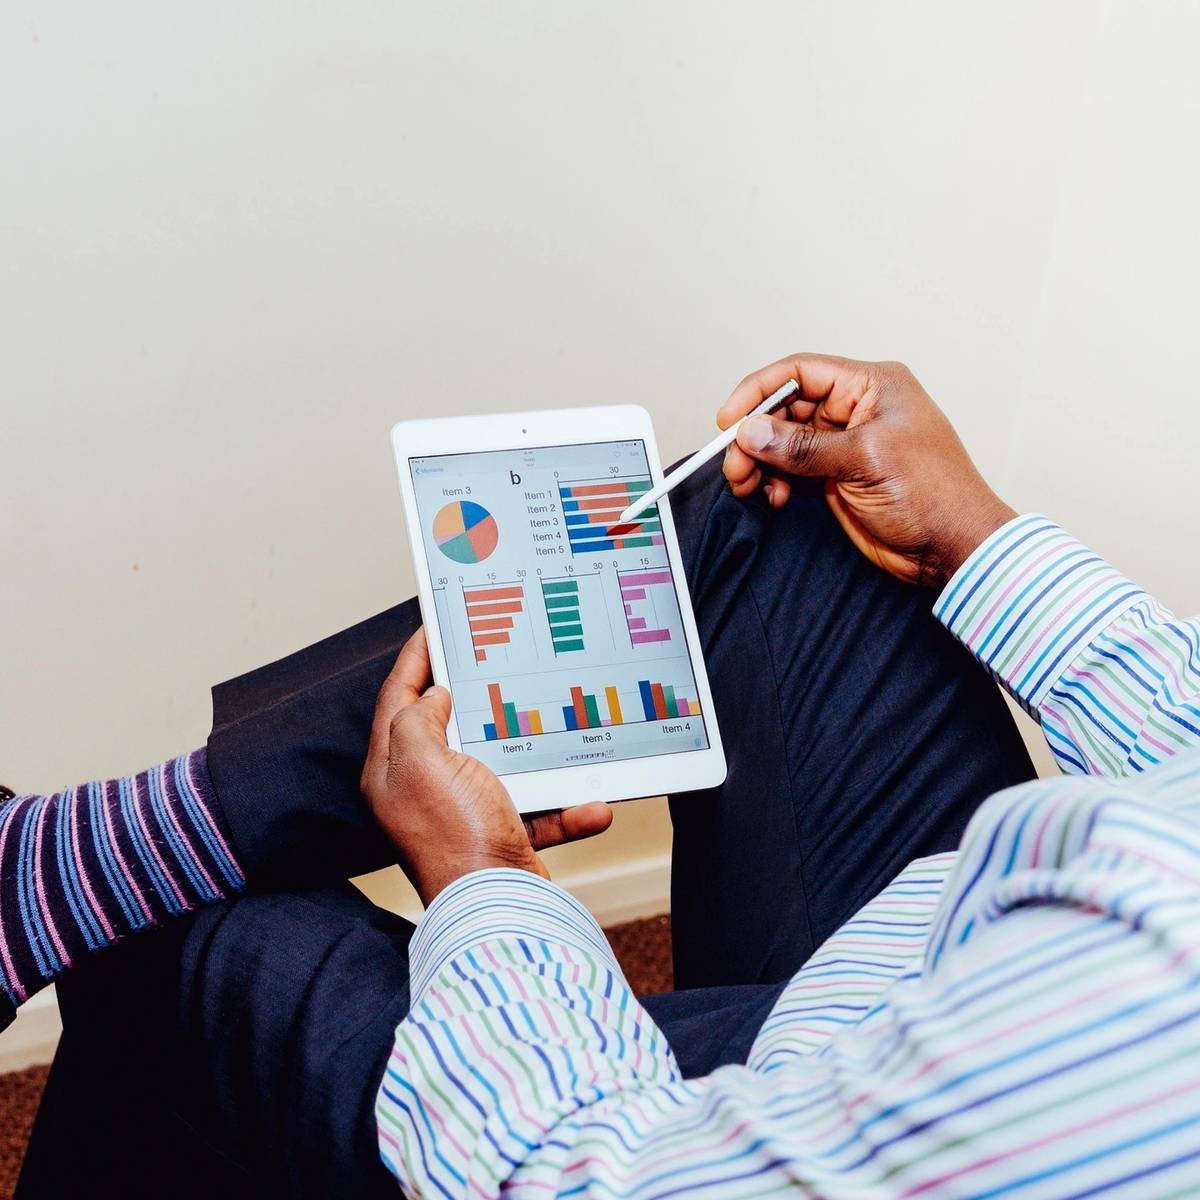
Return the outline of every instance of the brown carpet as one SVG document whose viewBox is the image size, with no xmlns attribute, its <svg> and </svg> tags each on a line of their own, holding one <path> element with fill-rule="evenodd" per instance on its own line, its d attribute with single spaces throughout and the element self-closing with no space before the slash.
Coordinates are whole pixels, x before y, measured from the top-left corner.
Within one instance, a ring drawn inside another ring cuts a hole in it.
<svg viewBox="0 0 1200 1200">
<path fill-rule="evenodd" d="M 605 931 L 635 993 L 642 995 L 672 990 L 671 941 L 670 916 L 662 915 L 634 921 L 611 927 Z M 48 1068 L 40 1066 L 0 1075 L 0 1200 L 11 1200 L 41 1094 L 45 1084 Z"/>
</svg>

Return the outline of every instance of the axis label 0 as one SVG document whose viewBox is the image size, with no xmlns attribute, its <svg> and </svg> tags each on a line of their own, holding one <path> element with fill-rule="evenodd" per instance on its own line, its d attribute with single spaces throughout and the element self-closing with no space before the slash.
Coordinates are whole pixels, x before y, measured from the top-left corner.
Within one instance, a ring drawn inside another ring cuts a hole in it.
<svg viewBox="0 0 1200 1200">
<path fill-rule="evenodd" d="M 498 523 L 489 511 L 473 501 L 455 501 L 444 506 L 436 513 L 432 525 L 433 538 L 441 552 L 454 561 L 465 564 L 479 563 L 489 557 L 497 547 L 499 536 Z"/>
</svg>

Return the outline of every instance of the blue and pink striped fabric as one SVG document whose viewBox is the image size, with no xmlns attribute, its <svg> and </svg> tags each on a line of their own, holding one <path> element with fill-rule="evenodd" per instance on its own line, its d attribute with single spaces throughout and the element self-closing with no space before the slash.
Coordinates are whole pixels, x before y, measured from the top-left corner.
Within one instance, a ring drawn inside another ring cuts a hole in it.
<svg viewBox="0 0 1200 1200">
<path fill-rule="evenodd" d="M 962 568 L 937 601 L 936 613 L 1038 720 L 1069 775 L 1001 792 L 979 808 L 957 853 L 915 862 L 831 938 L 789 983 L 763 1028 L 747 1064 L 684 1081 L 662 1036 L 631 994 L 599 928 L 580 906 L 554 885 L 525 873 L 489 870 L 464 877 L 435 899 L 412 941 L 413 1009 L 398 1031 L 376 1108 L 382 1157 L 411 1195 L 434 1197 L 753 1197 L 1180 1197 L 1200 1194 L 1200 750 L 1200 623 L 1175 618 L 1043 517 L 1023 517 L 1003 527 Z"/>
<path fill-rule="evenodd" d="M 205 752 L 202 748 L 134 776 L 72 788 L 48 796 L 22 794 L 0 808 L 0 985 L 10 1005 L 16 1006 L 82 956 L 109 945 L 125 935 L 240 891 L 245 882 L 217 818 L 219 811 L 208 776 Z"/>
</svg>

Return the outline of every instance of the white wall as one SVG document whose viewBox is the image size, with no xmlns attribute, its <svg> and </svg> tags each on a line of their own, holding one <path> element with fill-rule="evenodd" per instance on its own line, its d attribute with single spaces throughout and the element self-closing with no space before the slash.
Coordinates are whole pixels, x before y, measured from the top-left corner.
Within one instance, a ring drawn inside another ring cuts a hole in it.
<svg viewBox="0 0 1200 1200">
<path fill-rule="evenodd" d="M 385 431 L 409 414 L 638 400 L 655 412 L 665 454 L 679 454 L 711 432 L 713 411 L 743 372 L 796 348 L 907 359 L 957 422 L 982 465 L 1013 503 L 1053 513 L 1176 606 L 1197 606 L 1200 576 L 1190 530 L 1198 433 L 1195 280 L 1200 277 L 1197 43 L 1200 5 L 1089 0 L 877 3 L 508 0 L 506 4 L 217 0 L 198 6 L 8 2 L 0 12 L 0 780 L 32 790 L 130 770 L 201 742 L 210 716 L 207 687 L 392 604 L 412 590 Z M 662 809 L 628 805 L 607 841 L 566 855 L 566 875 L 666 847 Z"/>
</svg>

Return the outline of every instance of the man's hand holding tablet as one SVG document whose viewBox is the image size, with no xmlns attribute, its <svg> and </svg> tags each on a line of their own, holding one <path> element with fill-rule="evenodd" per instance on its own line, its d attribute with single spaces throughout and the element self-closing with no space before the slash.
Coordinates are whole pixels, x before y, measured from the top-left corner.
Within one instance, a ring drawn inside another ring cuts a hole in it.
<svg viewBox="0 0 1200 1200">
<path fill-rule="evenodd" d="M 525 870 L 550 878 L 536 850 L 602 833 L 612 822 L 609 806 L 598 801 L 521 820 L 501 780 L 479 760 L 450 748 L 445 735 L 450 712 L 450 693 L 444 688 L 431 686 L 430 660 L 423 628 L 405 644 L 379 695 L 361 787 L 376 819 L 397 848 L 402 866 L 426 907 L 443 888 L 471 871 L 500 867 Z"/>
<path fill-rule="evenodd" d="M 450 691 L 450 708 L 442 713 L 447 752 L 462 751 L 500 777 L 518 812 L 528 813 L 713 787 L 725 778 L 725 761 L 669 504 L 650 505 L 632 521 L 621 513 L 662 479 L 650 418 L 643 408 L 620 406 L 413 421 L 395 426 L 392 440 L 416 573 L 432 679 Z"/>
</svg>

